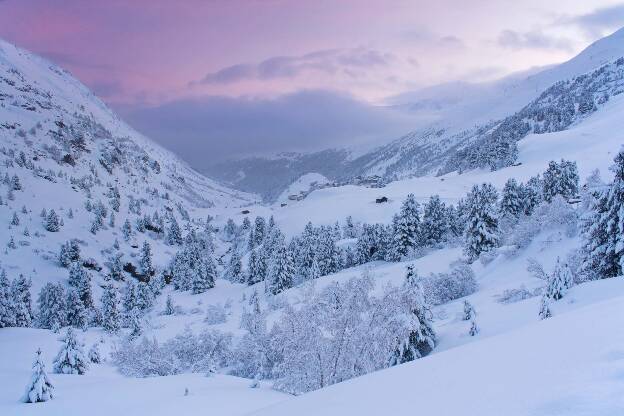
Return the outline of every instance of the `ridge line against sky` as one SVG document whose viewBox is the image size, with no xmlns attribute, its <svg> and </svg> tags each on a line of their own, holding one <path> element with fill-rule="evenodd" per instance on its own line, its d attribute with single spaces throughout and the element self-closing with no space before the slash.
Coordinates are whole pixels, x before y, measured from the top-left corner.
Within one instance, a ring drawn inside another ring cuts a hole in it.
<svg viewBox="0 0 624 416">
<path fill-rule="evenodd" d="M 409 128 L 410 120 L 373 105 L 421 88 L 452 81 L 478 82 L 497 79 L 516 71 L 557 63 L 571 58 L 590 43 L 624 25 L 624 2 L 611 0 L 583 1 L 493 1 L 470 2 L 444 0 L 438 2 L 362 0 L 302 2 L 275 0 L 224 1 L 111 0 L 104 2 L 77 0 L 0 0 L 0 37 L 50 59 L 70 71 L 137 128 L 170 148 L 174 138 L 184 148 L 172 148 L 184 157 L 203 151 L 218 160 L 247 151 L 289 150 L 399 134 Z M 202 160 L 188 160 L 196 167 Z"/>
</svg>

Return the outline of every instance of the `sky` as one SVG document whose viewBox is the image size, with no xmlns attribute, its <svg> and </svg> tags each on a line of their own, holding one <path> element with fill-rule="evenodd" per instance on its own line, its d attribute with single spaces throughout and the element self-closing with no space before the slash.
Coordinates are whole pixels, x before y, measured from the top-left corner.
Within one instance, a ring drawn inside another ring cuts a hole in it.
<svg viewBox="0 0 624 416">
<path fill-rule="evenodd" d="M 313 1 L 243 0 L 0 0 L 0 37 L 51 60 L 73 73 L 133 126 L 183 156 L 195 166 L 253 152 L 310 149 L 392 137 L 414 128 L 414 121 L 382 106 L 417 89 L 451 81 L 479 82 L 493 80 L 518 71 L 568 60 L 593 41 L 624 25 L 624 2 L 609 0 L 473 0 L 404 1 L 400 0 L 317 0 Z"/>
</svg>

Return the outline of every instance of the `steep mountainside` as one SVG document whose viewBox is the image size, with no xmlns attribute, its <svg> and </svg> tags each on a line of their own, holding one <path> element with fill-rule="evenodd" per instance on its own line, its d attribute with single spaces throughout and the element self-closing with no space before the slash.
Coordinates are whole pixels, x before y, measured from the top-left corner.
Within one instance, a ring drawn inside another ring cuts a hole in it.
<svg viewBox="0 0 624 416">
<path fill-rule="evenodd" d="M 248 204 L 256 200 L 254 196 L 226 188 L 196 172 L 175 156 L 129 128 L 84 86 L 65 71 L 45 60 L 0 40 L 0 177 L 3 181 L 0 196 L 1 241 L 4 246 L 12 239 L 16 247 L 0 254 L 1 266 L 15 273 L 37 271 L 65 277 L 66 271 L 50 272 L 48 259 L 55 256 L 61 243 L 73 238 L 81 239 L 84 254 L 101 265 L 109 259 L 104 250 L 109 250 L 115 239 L 121 240 L 121 227 L 127 219 L 133 226 L 138 219 L 159 212 L 163 222 L 168 223 L 173 217 L 185 222 L 210 215 L 218 218 L 221 210 Z M 44 209 L 48 216 L 53 209 L 62 224 L 57 232 L 47 232 L 44 227 L 48 218 L 41 218 Z M 133 239 L 121 244 L 137 247 L 140 241 Z M 93 229 L 97 216 L 103 216 L 101 223 Z M 160 252 L 159 238 L 156 232 L 156 253 Z M 36 287 L 39 279 L 33 279 Z"/>
</svg>

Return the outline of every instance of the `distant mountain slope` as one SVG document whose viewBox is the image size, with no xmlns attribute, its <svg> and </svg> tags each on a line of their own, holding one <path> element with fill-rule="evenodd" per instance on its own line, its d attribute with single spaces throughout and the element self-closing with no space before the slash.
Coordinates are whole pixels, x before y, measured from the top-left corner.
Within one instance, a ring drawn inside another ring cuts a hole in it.
<svg viewBox="0 0 624 416">
<path fill-rule="evenodd" d="M 530 132 L 558 131 L 583 120 L 587 113 L 581 105 L 582 100 L 588 103 L 591 112 L 599 108 L 604 101 L 603 93 L 614 95 L 621 93 L 622 67 L 613 63 L 624 56 L 624 28 L 595 42 L 569 61 L 528 75 L 514 75 L 493 83 L 481 84 L 454 83 L 430 88 L 422 94 L 409 96 L 417 101 L 401 103 L 400 110 L 412 112 L 415 117 L 426 114 L 437 120 L 387 144 L 363 153 L 348 149 L 332 149 L 317 153 L 280 155 L 269 158 L 252 158 L 222 163 L 213 167 L 207 167 L 206 171 L 223 181 L 241 189 L 260 193 L 267 199 L 271 199 L 298 177 L 309 172 L 317 172 L 331 179 L 344 181 L 356 176 L 380 175 L 390 180 L 484 166 L 496 167 L 510 162 L 493 160 L 499 150 L 508 151 L 509 142 L 520 139 Z M 569 110 L 569 104 L 574 106 L 574 112 L 566 116 L 564 112 Z M 553 117 L 564 117 L 566 122 L 553 121 Z M 592 73 L 597 69 L 606 65 L 602 73 Z M 595 102 L 594 107 L 587 102 L 590 96 Z M 568 80 L 568 83 L 554 87 L 557 83 Z M 541 117 L 552 117 L 548 122 Z"/>
</svg>

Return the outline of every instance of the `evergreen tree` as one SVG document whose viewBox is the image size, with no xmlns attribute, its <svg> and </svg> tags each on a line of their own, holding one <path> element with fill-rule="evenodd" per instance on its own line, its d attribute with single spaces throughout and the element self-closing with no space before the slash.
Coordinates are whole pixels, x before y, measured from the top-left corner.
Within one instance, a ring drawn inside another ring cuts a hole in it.
<svg viewBox="0 0 624 416">
<path fill-rule="evenodd" d="M 403 257 L 407 255 L 411 249 L 413 249 L 420 245 L 420 210 L 419 205 L 413 194 L 409 194 L 403 203 L 399 214 L 393 228 L 393 251 L 398 258 Z"/>
<path fill-rule="evenodd" d="M 41 355 L 41 350 L 38 348 L 36 359 L 32 367 L 32 373 L 31 380 L 26 389 L 25 395 L 23 396 L 22 401 L 26 403 L 31 403 L 44 402 L 53 399 L 53 392 L 54 388 L 45 371 L 45 367 Z"/>
<path fill-rule="evenodd" d="M 448 227 L 447 218 L 447 213 L 445 205 L 440 199 L 439 195 L 433 195 L 424 207 L 422 223 L 421 224 L 421 240 L 423 244 L 431 246 L 441 243 L 446 235 Z"/>
<path fill-rule="evenodd" d="M 248 276 L 247 281 L 248 285 L 252 285 L 260 282 L 265 280 L 266 275 L 267 267 L 264 256 L 260 255 L 259 250 L 253 250 L 250 254 L 249 259 Z"/>
<path fill-rule="evenodd" d="M 464 251 L 468 258 L 472 261 L 478 258 L 481 253 L 491 250 L 496 246 L 498 239 L 498 220 L 495 213 L 495 206 L 497 199 L 497 193 L 494 187 L 490 184 L 483 184 L 480 186 L 474 185 L 467 197 L 467 225 L 465 233 L 465 240 Z"/>
<path fill-rule="evenodd" d="M 520 214 L 524 213 L 524 202 L 523 187 L 513 178 L 508 179 L 503 188 L 500 204 L 500 211 L 502 215 L 514 218 L 517 218 Z"/>
<path fill-rule="evenodd" d="M 129 241 L 131 238 L 133 233 L 132 229 L 132 225 L 128 219 L 127 218 L 122 227 L 122 234 L 125 241 Z"/>
<path fill-rule="evenodd" d="M 142 247 L 141 252 L 140 263 L 139 261 L 141 273 L 145 276 L 153 276 L 155 272 L 152 262 L 152 254 L 151 247 L 149 242 L 145 241 Z"/>
<path fill-rule="evenodd" d="M 69 269 L 69 285 L 75 289 L 85 309 L 89 309 L 93 307 L 94 303 L 93 301 L 91 285 L 91 275 L 83 268 L 81 264 L 77 262 L 73 262 Z"/>
<path fill-rule="evenodd" d="M 524 215 L 531 215 L 536 207 L 542 202 L 543 192 L 543 183 L 539 175 L 530 178 L 527 182 L 523 189 L 523 199 Z"/>
<path fill-rule="evenodd" d="M 552 317 L 552 314 L 550 308 L 550 299 L 545 295 L 541 297 L 539 316 L 542 320 Z"/>
<path fill-rule="evenodd" d="M 572 287 L 573 280 L 571 271 L 566 263 L 562 263 L 558 257 L 553 273 L 548 276 L 546 291 L 546 296 L 551 299 L 558 300 L 564 296 L 568 289 Z"/>
<path fill-rule="evenodd" d="M 471 320 L 471 326 L 469 331 L 469 335 L 472 336 L 476 336 L 480 331 L 479 327 L 477 326 L 475 318 L 473 317 Z"/>
<path fill-rule="evenodd" d="M 174 315 L 176 311 L 175 304 L 174 306 L 173 300 L 170 294 L 168 295 L 167 296 L 166 303 L 164 313 L 166 315 Z"/>
<path fill-rule="evenodd" d="M 267 291 L 272 294 L 275 295 L 291 287 L 292 287 L 295 270 L 293 260 L 291 255 L 288 251 L 282 236 L 276 244 L 276 248 L 274 253 L 274 257 L 267 277 L 266 286 Z"/>
<path fill-rule="evenodd" d="M 624 151 L 620 151 L 615 158 L 615 163 L 611 168 L 614 174 L 613 182 L 606 191 L 598 195 L 593 204 L 591 212 L 583 223 L 584 244 L 583 249 L 583 263 L 582 267 L 583 273 L 592 278 L 607 278 L 621 275 L 624 271 Z"/>
<path fill-rule="evenodd" d="M 267 228 L 265 218 L 260 216 L 256 216 L 254 224 L 253 233 L 254 240 L 253 241 L 253 247 L 256 247 L 262 244 L 267 234 Z"/>
<path fill-rule="evenodd" d="M 56 284 L 48 283 L 42 287 L 38 297 L 38 327 L 46 329 L 51 329 L 56 332 L 65 325 L 67 313 L 66 304 L 66 297 L 64 288 L 61 283 Z"/>
<path fill-rule="evenodd" d="M 130 333 L 129 335 L 130 339 L 135 339 L 141 336 L 142 332 L 143 332 L 141 322 L 141 314 L 138 307 L 134 307 L 129 313 L 127 318 L 128 322 L 128 325 L 130 329 Z"/>
<path fill-rule="evenodd" d="M 349 239 L 358 237 L 357 236 L 357 231 L 353 222 L 352 216 L 348 216 L 345 221 L 345 223 L 343 227 L 343 237 Z"/>
<path fill-rule="evenodd" d="M 63 344 L 53 363 L 53 369 L 54 373 L 63 374 L 76 374 L 83 375 L 88 369 L 88 362 L 84 355 L 83 348 L 79 341 L 78 341 L 72 328 L 70 326 L 63 340 Z"/>
<path fill-rule="evenodd" d="M 568 200 L 577 195 L 579 179 L 576 162 L 567 161 L 562 159 L 560 163 L 553 161 L 549 162 L 549 165 L 543 176 L 543 194 L 544 198 L 547 202 L 551 202 L 552 198 L 556 195 L 560 195 L 567 200 Z"/>
<path fill-rule="evenodd" d="M 18 226 L 20 223 L 19 217 L 18 216 L 16 212 L 14 212 L 10 224 L 14 226 Z"/>
<path fill-rule="evenodd" d="M 31 327 L 33 316 L 32 309 L 31 294 L 30 289 L 32 284 L 30 279 L 26 279 L 21 273 L 18 278 L 13 281 L 11 285 L 11 291 L 15 306 L 15 325 L 19 327 Z"/>
<path fill-rule="evenodd" d="M 404 302 L 409 313 L 411 330 L 408 337 L 399 347 L 393 360 L 395 364 L 405 363 L 422 357 L 430 353 L 435 346 L 436 340 L 436 336 L 431 319 L 431 312 L 425 299 L 423 290 L 413 265 L 407 266 L 406 277 L 403 287 Z"/>
<path fill-rule="evenodd" d="M 229 262 L 226 274 L 226 278 L 230 281 L 236 283 L 243 283 L 244 281 L 242 270 L 242 264 L 240 256 L 235 250 L 231 256 Z"/>
<path fill-rule="evenodd" d="M 75 289 L 69 289 L 66 303 L 67 307 L 67 323 L 73 327 L 81 329 L 86 330 L 88 326 L 88 317 L 87 312 L 84 305 Z"/>
<path fill-rule="evenodd" d="M 100 364 L 102 361 L 98 343 L 96 341 L 89 350 L 88 355 L 89 362 L 95 364 Z"/>
<path fill-rule="evenodd" d="M 58 232 L 60 229 L 60 225 L 59 218 L 53 208 L 47 215 L 45 219 L 45 229 L 50 232 Z"/>
<path fill-rule="evenodd" d="M 462 319 L 466 321 L 468 321 L 472 319 L 476 316 L 476 312 L 472 304 L 466 300 L 464 301 L 463 310 L 463 315 Z"/>
<path fill-rule="evenodd" d="M 202 293 L 215 286 L 216 272 L 216 268 L 211 256 L 205 256 L 205 257 L 196 259 L 197 265 L 195 273 L 192 282 L 192 293 L 197 294 Z"/>
<path fill-rule="evenodd" d="M 115 286 L 110 282 L 104 289 L 101 299 L 102 321 L 102 325 L 104 330 L 109 333 L 116 333 L 120 328 L 119 301 L 119 293 Z"/>
<path fill-rule="evenodd" d="M 62 267 L 68 267 L 74 262 L 80 262 L 80 247 L 76 240 L 72 239 L 62 244 L 59 254 L 59 262 Z"/>
<path fill-rule="evenodd" d="M 16 326 L 16 305 L 10 289 L 10 284 L 5 271 L 3 269 L 0 273 L 0 328 L 11 327 Z"/>
<path fill-rule="evenodd" d="M 123 265 L 122 258 L 123 254 L 119 252 L 113 255 L 110 261 L 109 268 L 109 272 L 108 276 L 112 279 L 118 281 L 123 280 Z"/>
<path fill-rule="evenodd" d="M 167 243 L 170 245 L 182 245 L 183 241 L 181 230 L 175 216 L 171 215 L 169 228 L 167 232 Z"/>
</svg>

